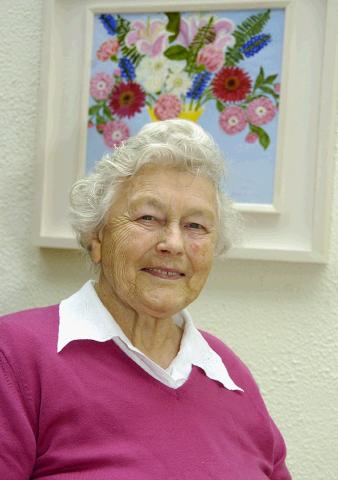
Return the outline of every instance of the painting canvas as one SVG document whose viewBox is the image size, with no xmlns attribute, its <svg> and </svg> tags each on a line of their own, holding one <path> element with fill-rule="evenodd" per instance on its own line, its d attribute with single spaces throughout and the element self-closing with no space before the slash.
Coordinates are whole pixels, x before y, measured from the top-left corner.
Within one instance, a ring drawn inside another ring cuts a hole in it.
<svg viewBox="0 0 338 480">
<path fill-rule="evenodd" d="M 254 10 L 233 10 L 205 12 L 117 13 L 99 13 L 94 16 L 89 93 L 86 162 L 86 171 L 92 170 L 99 159 L 130 136 L 136 134 L 144 123 L 172 118 L 184 118 L 198 123 L 213 136 L 223 151 L 230 167 L 230 175 L 225 189 L 237 203 L 256 204 L 273 204 L 276 167 L 276 154 L 284 26 L 284 9 L 259 9 Z"/>
</svg>

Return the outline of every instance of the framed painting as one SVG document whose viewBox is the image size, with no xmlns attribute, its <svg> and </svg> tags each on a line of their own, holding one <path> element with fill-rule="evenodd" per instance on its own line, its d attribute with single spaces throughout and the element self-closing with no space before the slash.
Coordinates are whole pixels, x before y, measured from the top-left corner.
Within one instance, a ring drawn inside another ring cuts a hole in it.
<svg viewBox="0 0 338 480">
<path fill-rule="evenodd" d="M 91 171 L 101 157 L 140 129 L 144 123 L 178 117 L 197 122 L 213 136 L 224 152 L 229 166 L 229 177 L 223 191 L 230 195 L 245 218 L 246 230 L 242 245 L 230 252 L 229 257 L 322 262 L 327 259 L 330 202 L 332 189 L 335 99 L 334 80 L 337 76 L 336 22 L 337 2 L 333 0 L 214 1 L 206 5 L 202 0 L 180 1 L 134 1 L 47 0 L 45 7 L 45 32 L 42 65 L 42 109 L 41 116 L 40 189 L 35 241 L 39 246 L 77 248 L 67 220 L 68 190 L 77 177 Z"/>
<path fill-rule="evenodd" d="M 91 20 L 91 63 L 88 114 L 88 128 L 84 171 L 90 171 L 105 152 L 137 132 L 144 123 L 171 118 L 184 118 L 198 123 L 211 134 L 226 154 L 230 164 L 228 185 L 224 187 L 237 204 L 276 205 L 277 201 L 274 190 L 276 167 L 276 156 L 282 53 L 285 13 L 283 9 L 245 9 L 233 10 L 196 11 L 95 14 Z"/>
</svg>

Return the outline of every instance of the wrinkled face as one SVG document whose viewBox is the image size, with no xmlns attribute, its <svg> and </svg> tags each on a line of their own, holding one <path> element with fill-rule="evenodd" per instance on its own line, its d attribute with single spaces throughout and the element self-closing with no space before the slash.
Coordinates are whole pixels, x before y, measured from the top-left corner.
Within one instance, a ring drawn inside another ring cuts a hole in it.
<svg viewBox="0 0 338 480">
<path fill-rule="evenodd" d="M 207 178 L 195 176 L 172 167 L 149 165 L 144 165 L 135 176 L 124 183 L 110 212 L 105 226 L 97 239 L 92 241 L 92 260 L 101 263 L 101 274 L 99 282 L 111 296 L 137 312 L 151 315 L 160 318 L 173 315 L 192 302 L 199 294 L 207 278 L 212 265 L 214 250 L 217 238 L 217 208 L 215 188 Z"/>
</svg>

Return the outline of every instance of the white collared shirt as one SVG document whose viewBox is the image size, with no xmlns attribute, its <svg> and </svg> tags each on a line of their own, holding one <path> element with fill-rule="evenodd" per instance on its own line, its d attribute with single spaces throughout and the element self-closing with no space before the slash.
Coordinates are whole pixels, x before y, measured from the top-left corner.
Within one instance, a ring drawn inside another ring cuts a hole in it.
<svg viewBox="0 0 338 480">
<path fill-rule="evenodd" d="M 115 320 L 101 302 L 95 290 L 93 281 L 88 281 L 80 290 L 70 297 L 60 302 L 59 313 L 60 317 L 57 349 L 58 353 L 70 342 L 83 339 L 101 342 L 112 340 L 134 361 L 149 374 L 166 385 L 175 389 L 181 386 L 188 378 L 193 365 L 200 367 L 209 378 L 220 381 L 226 389 L 244 391 L 233 382 L 221 358 L 210 346 L 194 325 L 190 315 L 186 309 L 173 316 L 174 322 L 184 329 L 179 352 L 166 370 L 162 368 L 133 345 Z"/>
</svg>

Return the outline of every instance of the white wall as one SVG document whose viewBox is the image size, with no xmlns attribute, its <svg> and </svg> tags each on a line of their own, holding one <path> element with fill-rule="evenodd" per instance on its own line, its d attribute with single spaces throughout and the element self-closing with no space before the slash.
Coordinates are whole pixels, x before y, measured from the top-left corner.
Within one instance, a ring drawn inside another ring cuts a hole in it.
<svg viewBox="0 0 338 480">
<path fill-rule="evenodd" d="M 295 479 L 333 480 L 338 478 L 338 419 L 337 380 L 338 350 L 337 321 L 338 302 L 337 287 L 338 257 L 338 195 L 336 194 L 333 210 L 330 262 L 326 265 L 312 265 L 251 261 L 232 261 L 216 265 L 204 293 L 190 309 L 198 325 L 213 332 L 227 342 L 251 368 L 262 389 L 269 407 L 285 436 L 289 451 L 289 465 Z M 40 249 L 33 246 L 31 240 L 32 220 L 34 213 L 34 193 L 36 186 L 36 144 L 39 133 L 36 129 L 39 103 L 38 96 L 42 17 L 42 0 L 1 0 L 0 5 L 0 162 L 0 230 L 1 234 L 0 273 L 2 287 L 0 295 L 0 311 L 4 313 L 33 306 L 55 303 L 77 289 L 89 275 L 79 254 L 71 251 Z"/>
</svg>

